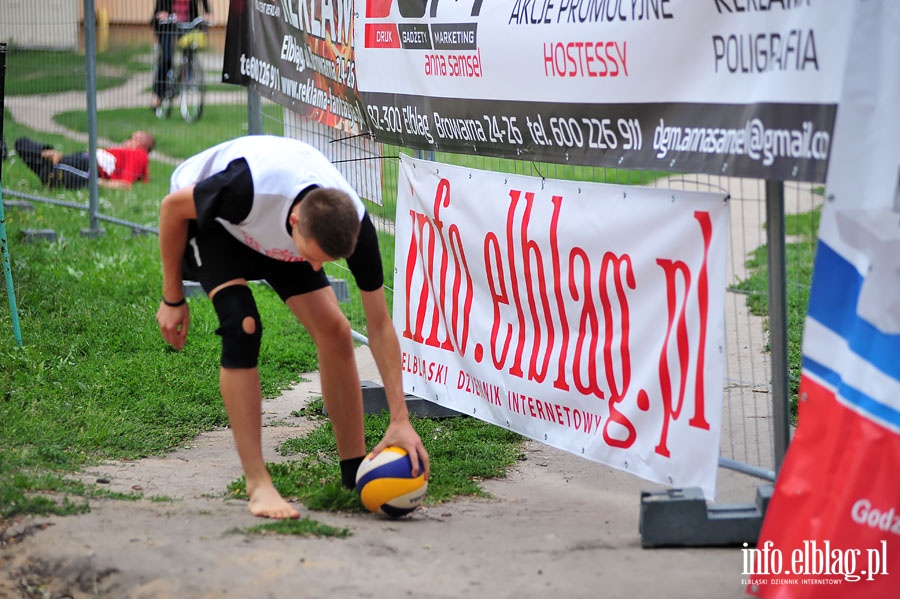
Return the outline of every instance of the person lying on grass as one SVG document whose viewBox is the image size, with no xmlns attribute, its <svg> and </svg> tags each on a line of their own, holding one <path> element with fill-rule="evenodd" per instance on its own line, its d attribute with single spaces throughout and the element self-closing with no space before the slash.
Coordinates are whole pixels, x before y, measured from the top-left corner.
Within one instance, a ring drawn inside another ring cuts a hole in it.
<svg viewBox="0 0 900 599">
<path fill-rule="evenodd" d="M 50 145 L 25 137 L 16 140 L 14 145 L 16 153 L 40 179 L 45 186 L 72 189 L 79 189 L 87 186 L 89 182 L 90 155 L 87 151 L 65 154 Z M 96 153 L 96 160 L 98 168 L 98 185 L 106 188 L 127 189 L 136 181 L 149 181 L 149 155 L 155 144 L 153 136 L 144 131 L 134 131 L 130 138 L 120 144 L 98 149 Z"/>
</svg>

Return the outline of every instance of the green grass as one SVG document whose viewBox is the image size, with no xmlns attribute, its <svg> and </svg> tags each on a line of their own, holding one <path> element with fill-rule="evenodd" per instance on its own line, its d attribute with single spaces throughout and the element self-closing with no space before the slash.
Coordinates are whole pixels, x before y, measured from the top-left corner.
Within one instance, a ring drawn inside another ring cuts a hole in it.
<svg viewBox="0 0 900 599">
<path fill-rule="evenodd" d="M 96 238 L 80 234 L 90 223 L 84 211 L 36 202 L 33 211 L 9 208 L 5 215 L 23 345 L 16 346 L 9 309 L 0 309 L 0 520 L 27 514 L 78 514 L 89 509 L 90 501 L 101 496 L 131 501 L 141 495 L 117 495 L 79 481 L 74 474 L 105 459 L 133 459 L 162 455 L 186 443 L 198 433 L 228 425 L 219 395 L 217 318 L 208 300 L 191 299 L 191 332 L 184 352 L 174 352 L 162 342 L 155 320 L 161 282 L 156 235 L 133 235 L 128 227 L 101 223 L 106 233 Z M 298 380 L 298 373 L 317 369 L 316 348 L 277 296 L 267 286 L 254 286 L 254 293 L 267 322 L 260 362 L 264 398 L 275 397 Z M 101 213 L 155 227 L 159 200 L 166 194 L 172 163 L 154 160 L 151 165 L 151 181 L 126 191 L 100 190 Z M 160 148 L 178 156 L 186 153 L 176 135 L 188 125 L 174 121 L 157 121 L 148 110 L 116 110 L 99 114 L 100 136 L 123 140 L 133 128 L 148 128 L 160 139 Z M 432 450 L 442 474 L 436 480 L 432 497 L 444 500 L 456 494 L 479 494 L 477 481 L 491 473 L 502 475 L 516 452 L 510 449 L 497 452 L 491 467 L 460 459 L 452 466 L 441 463 L 441 450 Z M 46 190 L 21 161 L 13 157 L 3 163 L 3 188 L 87 206 L 87 191 Z M 210 119 L 189 127 L 203 132 L 203 147 L 239 132 L 247 114 L 242 106 L 210 111 Z M 28 135 L 67 151 L 83 149 L 79 143 L 62 136 L 36 132 L 7 118 L 3 127 L 6 140 Z M 335 477 L 329 486 L 332 496 L 309 497 L 310 509 L 361 509 L 356 496 L 340 488 Z M 271 466 L 276 480 L 288 496 L 301 468 L 293 461 Z M 56 242 L 24 242 L 23 229 L 53 229 L 57 234 Z M 470 442 L 467 427 L 482 431 L 493 427 L 470 419 L 459 419 L 458 448 Z M 325 446 L 334 441 L 327 423 L 306 442 Z M 378 420 L 366 426 L 369 446 L 375 445 L 379 425 Z M 419 421 L 423 436 L 442 437 L 429 421 Z M 85 122 L 81 113 L 61 117 L 70 127 Z M 394 241 L 386 234 L 382 242 L 387 249 Z M 348 279 L 352 298 L 357 298 L 352 278 Z M 517 436 L 501 444 L 515 446 Z M 5 282 L 0 284 L 0 295 L 6 296 Z M 503 440 L 510 433 L 496 429 Z"/>
<path fill-rule="evenodd" d="M 56 93 L 86 89 L 85 69 L 86 63 L 84 55 L 75 51 L 43 50 L 20 48 L 13 44 L 8 48 L 5 90 L 6 95 L 32 95 Z M 103 53 L 98 53 L 95 71 L 98 91 L 115 87 L 124 83 L 135 73 L 149 72 L 150 67 L 145 58 L 153 53 L 150 45 L 118 47 Z"/>
<path fill-rule="evenodd" d="M 105 224 L 106 234 L 94 239 L 80 233 L 90 222 L 82 211 L 34 202 L 34 211 L 8 209 L 5 215 L 23 347 L 16 347 L 6 300 L 0 314 L 0 495 L 3 519 L 22 513 L 76 513 L 85 509 L 85 501 L 101 492 L 79 484 L 70 475 L 97 460 L 162 455 L 205 430 L 228 424 L 218 393 L 218 338 L 212 333 L 218 322 L 208 301 L 192 300 L 191 334 L 185 352 L 174 352 L 163 344 L 155 320 L 161 282 L 156 236 L 132 236 L 129 228 Z M 297 380 L 299 372 L 317 368 L 315 346 L 276 295 L 263 285 L 253 288 L 271 330 L 278 332 L 264 339 L 261 372 L 266 397 L 274 397 Z M 153 161 L 150 184 L 140 184 L 127 191 L 101 190 L 101 212 L 141 224 L 156 225 L 159 201 L 167 190 L 171 164 Z M 3 163 L 3 191 L 14 190 L 87 205 L 87 191 L 55 191 L 50 193 L 15 156 Z M 3 136 L 11 141 L 20 136 L 38 137 L 65 150 L 77 150 L 79 144 L 63 137 L 35 132 L 7 118 Z M 22 229 L 53 229 L 58 235 L 56 242 L 24 243 Z M 119 114 L 107 114 L 108 121 L 126 118 Z M 0 296 L 7 297 L 5 281 L 0 286 Z"/>
<path fill-rule="evenodd" d="M 463 416 L 438 419 L 426 419 L 413 416 L 410 420 L 429 451 L 431 470 L 425 504 L 438 504 L 459 496 L 487 497 L 479 483 L 483 480 L 505 477 L 509 466 L 522 457 L 521 446 L 523 438 L 518 434 L 494 425 Z M 311 509 L 327 511 L 365 511 L 355 493 L 341 487 L 336 445 L 330 423 L 322 417 L 321 399 L 310 404 L 304 412 L 304 416 L 321 419 L 320 425 L 308 435 L 287 440 L 278 449 L 280 454 L 292 457 L 290 461 L 269 465 L 273 480 L 282 495 L 296 498 Z M 366 415 L 364 421 L 367 447 L 374 447 L 382 438 L 389 421 L 388 412 Z M 246 481 L 242 478 L 230 483 L 229 492 L 233 497 L 246 498 Z"/>
<path fill-rule="evenodd" d="M 322 537 L 345 538 L 352 535 L 352 530 L 345 528 L 338 528 L 323 524 L 309 518 L 303 518 L 295 520 L 284 520 L 264 523 L 259 525 L 233 530 L 232 532 L 243 534 L 256 534 L 260 535 L 277 534 L 310 537 Z"/>
<path fill-rule="evenodd" d="M 242 104 L 205 106 L 201 120 L 189 124 L 173 113 L 169 119 L 159 119 L 147 107 L 99 111 L 97 119 L 98 137 L 118 142 L 126 139 L 136 130 L 145 130 L 152 134 L 156 140 L 155 151 L 168 157 L 183 160 L 221 141 L 248 134 L 246 106 Z M 58 113 L 53 120 L 66 128 L 87 134 L 87 120 L 84 110 Z M 278 134 L 283 133 L 276 125 L 283 109 L 277 105 L 269 104 L 264 107 L 263 133 Z M 151 177 L 156 173 L 151 170 Z"/>
<path fill-rule="evenodd" d="M 6 215 L 23 347 L 14 345 L 9 310 L 0 310 L 0 491 L 3 519 L 24 513 L 78 513 L 87 509 L 87 501 L 102 492 L 74 480 L 74 473 L 102 459 L 131 459 L 164 454 L 184 444 L 198 433 L 228 425 L 218 392 L 219 338 L 213 333 L 218 321 L 208 300 L 191 299 L 191 332 L 184 352 L 174 352 L 162 342 L 154 317 L 159 299 L 160 278 L 155 235 L 133 237 L 127 228 L 111 226 L 99 239 L 79 235 L 86 222 L 70 210 L 36 203 L 34 211 L 10 209 Z M 458 423 L 416 422 L 436 457 L 435 497 L 445 500 L 454 494 L 478 494 L 477 478 L 503 474 L 516 450 L 492 448 L 493 440 L 477 441 L 472 430 L 495 429 L 477 421 L 460 418 Z M 267 322 L 259 367 L 266 397 L 274 397 L 298 380 L 298 373 L 317 368 L 315 345 L 276 296 L 267 286 L 254 286 L 254 293 Z M 330 477 L 328 451 L 336 455 L 328 422 L 307 439 L 297 440 L 298 448 L 311 445 L 322 449 L 323 471 Z M 295 485 L 307 459 L 271 466 L 279 484 Z M 56 242 L 23 243 L 21 233 L 25 228 L 53 228 L 59 236 Z M 441 465 L 441 440 L 467 449 L 465 461 L 460 457 L 453 467 Z M 368 444 L 372 447 L 386 424 L 377 420 L 367 425 Z M 472 444 L 484 443 L 485 457 L 473 461 Z M 354 495 L 344 496 L 345 508 L 359 509 Z M 495 428 L 506 445 L 509 433 Z M 449 483 L 441 481 L 459 467 Z"/>
<path fill-rule="evenodd" d="M 802 338 L 808 303 L 821 209 L 816 209 L 810 212 L 785 216 L 785 231 L 789 239 L 785 247 L 786 256 L 785 260 L 787 287 L 786 310 L 788 325 L 788 369 L 791 417 L 796 422 L 797 410 L 797 397 L 802 366 Z M 753 315 L 768 316 L 768 277 L 767 244 L 753 250 L 746 264 L 752 275 L 734 286 L 735 290 L 746 293 L 748 307 Z"/>
<path fill-rule="evenodd" d="M 117 190 L 101 189 L 99 193 L 99 210 L 105 216 L 118 218 L 141 226 L 156 227 L 158 220 L 158 204 L 168 191 L 169 185 L 168 181 L 175 165 L 167 161 L 151 160 L 149 183 L 137 183 L 127 190 Z M 36 175 L 16 156 L 11 156 L 3 165 L 3 190 L 5 200 L 17 199 L 11 192 L 41 196 L 51 200 L 72 203 L 87 207 L 89 203 L 88 189 L 76 190 L 57 190 L 44 187 Z M 14 121 L 7 114 L 4 126 L 4 137 L 12 150 L 15 138 L 28 137 L 49 144 L 66 153 L 85 150 L 85 144 L 60 135 L 35 131 Z M 87 211 L 59 208 L 47 212 L 41 211 L 30 222 L 28 228 L 54 228 L 53 222 L 43 221 L 58 213 L 62 220 L 74 220 L 77 224 L 76 230 L 89 227 L 89 217 Z M 12 213 L 7 215 L 11 219 L 28 216 Z M 104 228 L 109 229 L 111 225 L 100 223 Z"/>
<path fill-rule="evenodd" d="M 156 152 L 164 156 L 150 160 L 150 182 L 136 184 L 129 190 L 100 190 L 100 210 L 102 214 L 144 226 L 156 226 L 158 219 L 158 203 L 169 191 L 169 180 L 177 162 L 220 141 L 247 134 L 247 111 L 245 105 L 210 106 L 201 121 L 189 125 L 178 119 L 157 119 L 149 109 L 137 108 L 109 110 L 98 112 L 98 137 L 117 143 L 129 138 L 134 130 L 142 129 L 151 133 L 157 140 Z M 42 186 L 38 178 L 14 155 L 2 165 L 4 189 L 88 205 L 89 197 L 87 190 L 49 190 Z M 21 137 L 27 137 L 50 144 L 65 153 L 83 151 L 87 144 L 62 135 L 36 131 L 18 123 L 6 114 L 4 125 L 4 136 L 11 150 L 15 140 Z M 83 110 L 59 113 L 53 120 L 76 132 L 86 133 L 86 116 Z M 280 108 L 270 105 L 265 108 L 266 116 L 271 117 L 280 114 Z M 264 126 L 274 129 L 274 118 L 263 119 Z"/>
</svg>

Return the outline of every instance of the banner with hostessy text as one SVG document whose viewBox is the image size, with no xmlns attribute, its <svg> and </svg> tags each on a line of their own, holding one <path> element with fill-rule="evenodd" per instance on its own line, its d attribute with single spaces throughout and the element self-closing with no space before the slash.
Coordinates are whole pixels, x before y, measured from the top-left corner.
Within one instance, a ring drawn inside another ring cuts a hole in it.
<svg viewBox="0 0 900 599">
<path fill-rule="evenodd" d="M 369 126 L 376 139 L 405 147 L 575 164 L 824 182 L 854 2 L 749 2 L 733 0 L 588 1 L 516 0 L 368 0 L 358 3 L 355 43 L 357 84 Z"/>
<path fill-rule="evenodd" d="M 900 585 L 900 194 L 897 177 L 900 172 L 900 80 L 896 66 L 900 60 L 900 4 L 893 0 L 856 1 L 843 95 L 835 130 L 833 158 L 828 177 L 804 335 L 798 425 L 779 474 L 756 549 L 744 549 L 744 577 L 749 592 L 765 598 L 878 599 L 897 596 Z"/>
<path fill-rule="evenodd" d="M 725 266 L 727 251 L 728 204 L 723 194 L 655 189 L 554 180 L 473 170 L 401 157 L 396 228 L 396 262 L 394 286 L 394 324 L 401 336 L 404 391 L 576 454 L 666 485 L 701 487 L 708 498 L 714 498 L 720 434 L 723 373 Z"/>
</svg>

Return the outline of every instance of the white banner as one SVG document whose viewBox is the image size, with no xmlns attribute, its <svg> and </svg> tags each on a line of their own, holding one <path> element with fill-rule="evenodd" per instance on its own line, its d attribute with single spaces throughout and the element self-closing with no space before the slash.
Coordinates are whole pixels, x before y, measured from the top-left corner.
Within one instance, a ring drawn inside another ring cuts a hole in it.
<svg viewBox="0 0 900 599">
<path fill-rule="evenodd" d="M 728 215 L 726 197 L 719 194 L 560 181 L 467 169 L 401 157 L 396 230 L 397 259 L 394 286 L 394 324 L 400 334 L 405 391 L 570 452 L 666 485 L 701 487 L 709 500 L 714 498 L 719 449 L 724 363 L 724 308 Z"/>
<path fill-rule="evenodd" d="M 358 88 L 372 133 L 381 141 L 418 148 L 579 164 L 824 182 L 837 101 L 840 96 L 854 2 L 747 2 L 743 0 L 491 0 L 367 0 L 357 18 L 355 49 Z"/>
<path fill-rule="evenodd" d="M 598 94 L 604 103 L 648 103 L 665 102 L 742 104 L 758 102 L 803 103 L 836 103 L 839 98 L 849 38 L 853 2 L 845 0 L 826 2 L 748 2 L 744 0 L 639 0 L 569 0 L 459 0 L 403 1 L 369 0 L 356 28 L 356 54 L 359 91 L 436 96 L 468 100 L 478 98 L 556 102 L 598 101 Z"/>
</svg>

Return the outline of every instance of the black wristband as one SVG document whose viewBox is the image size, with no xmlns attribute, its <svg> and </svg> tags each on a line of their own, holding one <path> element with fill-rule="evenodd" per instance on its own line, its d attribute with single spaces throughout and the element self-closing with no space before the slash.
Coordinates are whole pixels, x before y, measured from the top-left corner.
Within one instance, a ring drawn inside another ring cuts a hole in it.
<svg viewBox="0 0 900 599">
<path fill-rule="evenodd" d="M 176 302 L 171 302 L 167 300 L 164 297 L 163 300 L 162 300 L 164 304 L 170 307 L 178 307 L 184 305 L 186 302 L 186 298 L 182 296 L 182 299 Z"/>
</svg>

